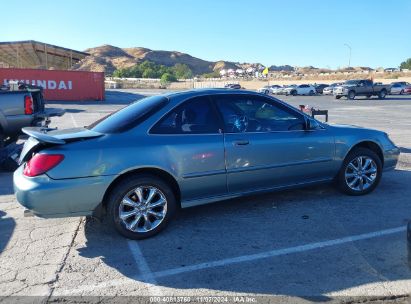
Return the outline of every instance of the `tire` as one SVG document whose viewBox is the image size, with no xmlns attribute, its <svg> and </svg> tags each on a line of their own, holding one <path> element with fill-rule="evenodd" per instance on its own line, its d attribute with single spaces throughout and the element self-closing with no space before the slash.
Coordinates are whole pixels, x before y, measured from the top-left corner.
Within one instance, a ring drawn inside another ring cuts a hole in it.
<svg viewBox="0 0 411 304">
<path fill-rule="evenodd" d="M 382 174 L 382 162 L 378 155 L 370 149 L 362 148 L 356 148 L 347 155 L 337 176 L 337 184 L 340 191 L 349 195 L 358 196 L 368 194 L 374 190 L 380 181 Z M 358 159 L 361 158 L 362 165 L 361 172 L 357 174 L 357 172 L 353 169 L 354 167 L 358 168 Z M 367 167 L 365 166 L 369 159 L 370 161 Z M 372 183 L 368 182 L 372 179 Z M 363 185 L 361 188 L 361 182 Z M 375 173 L 370 173 L 375 171 Z"/>
<path fill-rule="evenodd" d="M 381 90 L 378 94 L 378 98 L 381 99 L 385 99 L 386 95 L 387 95 L 387 91 L 385 89 Z"/>
<path fill-rule="evenodd" d="M 174 216 L 177 210 L 177 204 L 174 192 L 168 184 L 158 177 L 153 175 L 144 174 L 142 175 L 135 175 L 127 177 L 111 190 L 107 202 L 107 213 L 109 222 L 119 233 L 127 238 L 138 240 L 148 238 L 154 236 L 166 227 L 168 223 Z M 152 212 L 163 216 L 161 220 L 149 212 L 150 208 L 143 203 L 148 199 L 150 191 L 157 191 L 152 198 L 155 204 L 165 199 L 164 204 L 151 209 Z M 136 193 L 137 188 L 141 190 L 142 203 L 140 203 Z M 150 230 L 145 225 L 147 221 L 152 224 Z M 125 219 L 120 219 L 120 210 L 122 210 Z M 137 205 L 131 207 L 130 202 Z M 125 198 L 127 198 L 127 204 L 124 204 Z M 132 212 L 137 213 L 130 216 Z M 139 209 L 135 206 L 146 209 Z"/>
<path fill-rule="evenodd" d="M 297 96 L 297 92 L 298 91 L 294 90 L 292 91 L 291 92 L 292 97 L 293 96 Z"/>
<path fill-rule="evenodd" d="M 269 91 L 267 90 L 265 90 L 264 94 L 267 95 L 269 94 Z"/>
<path fill-rule="evenodd" d="M 314 91 L 311 90 L 309 93 L 310 96 L 313 96 L 314 95 Z"/>
<path fill-rule="evenodd" d="M 404 94 L 404 90 L 401 90 L 399 94 L 399 95 L 403 95 Z"/>
<path fill-rule="evenodd" d="M 355 98 L 355 94 L 356 96 L 355 91 L 351 90 L 352 91 L 349 91 L 347 95 L 347 99 L 352 100 L 356 99 Z"/>
<path fill-rule="evenodd" d="M 372 96 L 373 95 L 367 95 L 366 98 L 370 99 Z"/>
<path fill-rule="evenodd" d="M 336 95 L 335 98 L 335 99 L 339 99 L 343 96 Z"/>
</svg>

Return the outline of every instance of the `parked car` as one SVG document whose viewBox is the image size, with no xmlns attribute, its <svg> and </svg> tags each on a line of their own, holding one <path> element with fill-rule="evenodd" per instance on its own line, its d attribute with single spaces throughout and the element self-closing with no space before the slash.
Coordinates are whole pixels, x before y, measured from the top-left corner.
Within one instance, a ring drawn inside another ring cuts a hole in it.
<svg viewBox="0 0 411 304">
<path fill-rule="evenodd" d="M 317 84 L 315 85 L 314 85 L 316 93 L 319 94 L 323 94 L 323 92 L 324 88 L 328 87 L 328 84 Z"/>
<path fill-rule="evenodd" d="M 333 91 L 335 87 L 341 85 L 341 83 L 334 83 L 330 85 L 329 85 L 323 89 L 323 90 L 322 94 L 325 95 L 333 95 Z"/>
<path fill-rule="evenodd" d="M 20 156 L 21 166 L 14 172 L 14 187 L 17 200 L 33 214 L 43 217 L 55 217 L 91 215 L 99 210 L 106 210 L 109 222 L 124 236 L 134 239 L 148 238 L 161 231 L 173 217 L 179 208 L 193 206 L 251 194 L 335 181 L 341 191 L 350 195 L 363 195 L 372 192 L 380 181 L 383 171 L 395 168 L 400 151 L 384 132 L 350 126 L 324 124 L 276 98 L 249 91 L 236 91 L 216 89 L 204 89 L 165 94 L 144 98 L 84 128 L 51 131 L 28 128 L 22 130 L 30 136 Z"/>
<path fill-rule="evenodd" d="M 287 94 L 288 91 L 293 88 L 297 87 L 297 85 L 292 84 L 290 85 L 285 85 L 281 88 L 279 88 L 276 90 L 276 94 L 280 95 L 284 95 Z"/>
<path fill-rule="evenodd" d="M 275 87 L 277 88 L 272 88 L 271 90 L 272 94 L 276 95 L 278 94 L 282 94 L 282 93 L 284 89 L 284 87 L 279 85 L 280 86 Z"/>
<path fill-rule="evenodd" d="M 405 93 L 405 90 L 407 86 L 411 86 L 411 84 L 407 82 L 393 82 L 390 87 L 390 94 L 396 94 L 401 95 Z"/>
<path fill-rule="evenodd" d="M 241 89 L 241 85 L 239 84 L 227 84 L 223 87 L 225 88 L 232 89 Z"/>
<path fill-rule="evenodd" d="M 265 94 L 271 94 L 269 93 L 273 94 L 273 90 L 275 90 L 281 87 L 278 85 L 268 85 L 258 89 L 257 92 Z"/>
<path fill-rule="evenodd" d="M 372 80 L 365 79 L 367 80 L 350 80 L 346 81 L 343 85 L 335 87 L 333 91 L 333 94 L 337 100 L 344 96 L 348 99 L 353 99 L 357 96 L 366 96 L 368 99 L 372 96 L 378 96 L 378 98 L 383 99 L 385 98 L 389 91 L 389 85 L 380 85 L 374 84 Z"/>
<path fill-rule="evenodd" d="M 306 84 L 302 84 L 294 87 L 289 87 L 284 90 L 286 95 L 294 95 L 292 96 L 299 95 L 315 95 L 316 90 L 314 86 Z"/>
</svg>

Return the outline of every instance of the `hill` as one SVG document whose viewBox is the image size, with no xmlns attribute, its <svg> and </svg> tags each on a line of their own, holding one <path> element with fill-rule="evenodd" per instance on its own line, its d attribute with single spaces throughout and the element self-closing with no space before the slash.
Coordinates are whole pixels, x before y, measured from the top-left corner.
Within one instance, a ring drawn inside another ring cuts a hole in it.
<svg viewBox="0 0 411 304">
<path fill-rule="evenodd" d="M 159 64 L 167 66 L 173 66 L 178 63 L 185 64 L 190 67 L 194 75 L 198 75 L 224 69 L 236 69 L 250 66 L 250 64 L 243 64 L 221 60 L 216 62 L 208 61 L 194 57 L 188 54 L 175 51 L 171 51 L 153 50 L 141 47 L 127 48 L 121 48 L 110 45 L 104 45 L 86 50 L 84 51 L 90 54 L 82 60 L 73 67 L 74 70 L 99 71 L 104 72 L 107 74 L 112 74 L 116 69 L 128 67 L 147 60 Z"/>
</svg>

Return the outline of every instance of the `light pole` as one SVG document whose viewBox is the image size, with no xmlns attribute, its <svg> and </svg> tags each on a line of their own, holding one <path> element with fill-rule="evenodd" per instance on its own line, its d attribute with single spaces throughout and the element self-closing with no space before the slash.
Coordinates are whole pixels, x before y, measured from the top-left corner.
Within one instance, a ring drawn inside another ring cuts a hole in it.
<svg viewBox="0 0 411 304">
<path fill-rule="evenodd" d="M 348 47 L 349 51 L 349 58 L 348 67 L 350 67 L 351 57 L 351 53 L 352 49 L 351 46 L 346 43 L 345 42 L 344 46 Z"/>
</svg>

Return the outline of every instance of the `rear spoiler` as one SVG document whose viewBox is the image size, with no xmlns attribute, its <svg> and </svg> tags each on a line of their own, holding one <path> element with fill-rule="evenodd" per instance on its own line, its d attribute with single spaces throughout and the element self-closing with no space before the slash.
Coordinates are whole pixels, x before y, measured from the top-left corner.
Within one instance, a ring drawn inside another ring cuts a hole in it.
<svg viewBox="0 0 411 304">
<path fill-rule="evenodd" d="M 37 140 L 38 142 L 43 143 L 53 144 L 60 145 L 66 144 L 67 142 L 71 142 L 79 140 L 99 137 L 105 135 L 85 128 L 80 128 L 61 130 L 53 129 L 45 127 L 26 127 L 22 128 L 22 132 Z M 53 131 L 51 134 L 48 132 Z"/>
<path fill-rule="evenodd" d="M 61 145 L 67 143 L 62 139 L 61 139 L 48 135 L 49 134 L 45 133 L 51 129 L 39 127 L 24 127 L 26 128 L 22 128 L 22 132 L 36 139 L 40 142 L 54 144 Z"/>
<path fill-rule="evenodd" d="M 20 155 L 19 164 L 20 164 L 29 159 L 33 153 L 33 152 L 42 150 L 43 148 L 54 145 L 63 145 L 67 143 L 81 140 L 86 139 L 99 137 L 105 135 L 85 128 L 79 128 L 63 130 L 57 131 L 56 129 L 52 129 L 45 127 L 27 127 L 22 129 L 22 132 L 30 136 L 24 145 L 23 149 Z M 51 131 L 51 133 L 47 133 Z"/>
</svg>

